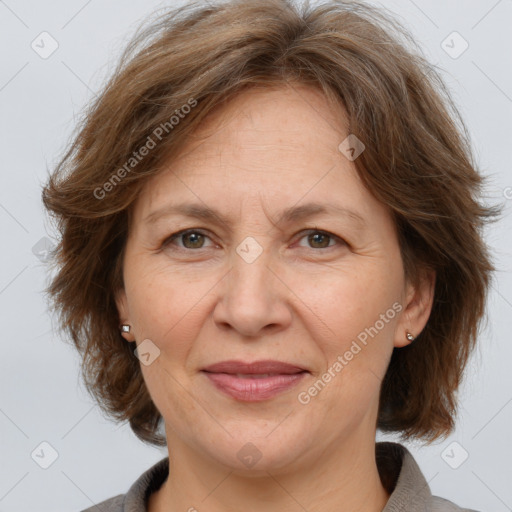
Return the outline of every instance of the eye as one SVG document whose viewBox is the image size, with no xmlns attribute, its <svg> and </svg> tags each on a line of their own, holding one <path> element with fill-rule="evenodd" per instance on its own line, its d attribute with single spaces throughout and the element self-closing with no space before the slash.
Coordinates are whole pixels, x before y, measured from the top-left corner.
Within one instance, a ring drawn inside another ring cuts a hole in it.
<svg viewBox="0 0 512 512">
<path fill-rule="evenodd" d="M 307 242 L 313 245 L 309 247 L 316 249 L 322 249 L 330 247 L 337 245 L 334 243 L 330 245 L 330 241 L 336 242 L 340 242 L 342 244 L 346 243 L 340 238 L 330 233 L 316 229 L 312 229 L 307 232 L 308 233 L 299 239 L 301 240 L 307 237 Z"/>
<path fill-rule="evenodd" d="M 197 229 L 190 229 L 177 232 L 166 238 L 162 244 L 163 247 L 173 244 L 178 246 L 179 249 L 189 249 L 196 250 L 206 248 L 205 244 L 205 240 L 211 240 L 209 236 L 202 231 Z M 309 248 L 316 249 L 324 249 L 335 246 L 336 242 L 346 245 L 346 243 L 339 237 L 330 233 L 316 229 L 312 229 L 308 231 L 299 240 L 307 238 L 307 242 L 310 244 Z M 181 241 L 181 245 L 173 243 L 177 240 Z"/>
<path fill-rule="evenodd" d="M 188 229 L 173 234 L 167 238 L 162 244 L 163 247 L 169 245 L 176 240 L 180 240 L 184 245 L 178 247 L 182 249 L 200 249 L 204 248 L 205 239 L 210 239 L 207 235 L 201 231 L 196 229 Z"/>
</svg>

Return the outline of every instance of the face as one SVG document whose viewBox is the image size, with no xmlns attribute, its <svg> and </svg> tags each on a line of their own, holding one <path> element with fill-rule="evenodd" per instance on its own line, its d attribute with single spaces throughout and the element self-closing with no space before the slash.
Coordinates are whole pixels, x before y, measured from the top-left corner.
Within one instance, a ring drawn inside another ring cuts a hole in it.
<svg viewBox="0 0 512 512">
<path fill-rule="evenodd" d="M 135 205 L 124 260 L 124 288 L 117 298 L 120 320 L 133 328 L 125 337 L 140 346 L 150 364 L 141 364 L 144 379 L 154 403 L 164 417 L 169 448 L 243 471 L 250 471 L 247 455 L 258 459 L 257 470 L 272 470 L 311 465 L 320 458 L 367 444 L 373 449 L 380 388 L 393 348 L 407 345 L 406 330 L 417 335 L 425 325 L 430 309 L 429 286 L 419 291 L 406 283 L 394 224 L 388 209 L 374 198 L 359 179 L 353 163 L 337 148 L 348 135 L 343 108 L 333 109 L 320 91 L 301 85 L 246 91 L 213 113 L 190 140 L 179 157 L 146 184 Z M 272 361 L 275 366 L 258 366 L 213 365 L 228 361 L 243 363 Z"/>
</svg>

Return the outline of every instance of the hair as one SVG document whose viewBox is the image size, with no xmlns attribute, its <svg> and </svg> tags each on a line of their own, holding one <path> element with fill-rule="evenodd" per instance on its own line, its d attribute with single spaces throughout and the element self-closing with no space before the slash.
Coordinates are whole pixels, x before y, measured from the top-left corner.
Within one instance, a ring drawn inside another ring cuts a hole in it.
<svg viewBox="0 0 512 512">
<path fill-rule="evenodd" d="M 483 226 L 499 214 L 498 208 L 479 202 L 484 180 L 474 163 L 468 131 L 439 73 L 427 60 L 408 32 L 391 14 L 361 2 L 329 0 L 314 6 L 283 0 L 227 0 L 214 3 L 193 1 L 182 7 L 157 12 L 155 20 L 138 30 L 101 93 L 88 107 L 70 143 L 43 189 L 43 203 L 55 220 L 60 237 L 54 260 L 57 270 L 48 288 L 61 325 L 79 352 L 85 385 L 105 413 L 118 420 L 128 420 L 136 437 L 150 444 L 164 446 L 167 440 L 158 432 L 162 419 L 147 390 L 138 359 L 120 333 L 115 295 L 123 286 L 122 261 L 132 207 L 145 183 L 177 155 L 192 132 L 212 110 L 250 87 L 265 88 L 295 83 L 317 86 L 328 100 L 345 107 L 349 131 L 365 143 L 365 151 L 353 162 L 361 179 L 372 195 L 390 208 L 397 230 L 406 279 L 418 284 L 425 270 L 436 271 L 433 307 L 427 325 L 412 344 L 394 349 L 381 387 L 377 426 L 381 431 L 399 433 L 403 441 L 412 438 L 431 442 L 452 432 L 457 409 L 456 393 L 476 342 L 494 267 L 482 235 Z"/>
</svg>

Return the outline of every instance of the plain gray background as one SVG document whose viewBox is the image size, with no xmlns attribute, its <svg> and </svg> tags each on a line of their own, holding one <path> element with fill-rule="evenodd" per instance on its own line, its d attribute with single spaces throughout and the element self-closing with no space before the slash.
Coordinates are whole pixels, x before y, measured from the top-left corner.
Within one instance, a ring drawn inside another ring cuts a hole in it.
<svg viewBox="0 0 512 512">
<path fill-rule="evenodd" d="M 119 493 L 125 493 L 136 477 L 168 453 L 141 443 L 126 424 L 116 424 L 101 415 L 79 380 L 78 356 L 52 329 L 52 321 L 42 293 L 47 280 L 44 251 L 52 236 L 40 202 L 41 185 L 62 153 L 83 107 L 99 89 L 115 64 L 117 56 L 141 20 L 158 7 L 176 3 L 135 0 L 66 0 L 42 1 L 0 0 L 0 73 L 1 143 L 0 231 L 3 248 L 0 252 L 0 309 L 2 333 L 0 367 L 0 511 L 79 511 Z M 450 438 L 427 447 L 414 442 L 407 444 L 421 467 L 433 493 L 478 511 L 512 511 L 511 454 L 512 397 L 510 319 L 512 312 L 512 224 L 509 211 L 512 205 L 512 174 L 509 157 L 512 140 L 512 0 L 428 1 L 397 0 L 385 3 L 412 32 L 427 56 L 441 71 L 470 130 L 477 162 L 488 179 L 487 201 L 506 203 L 503 219 L 486 232 L 498 268 L 488 304 L 488 324 L 481 334 L 479 348 L 472 360 L 460 396 L 460 412 L 456 430 Z M 198 500 L 198 510 L 206 510 L 209 503 Z M 43 57 L 57 43 L 56 52 Z M 396 438 L 378 435 L 378 440 Z M 30 45 L 40 44 L 37 53 Z"/>
</svg>

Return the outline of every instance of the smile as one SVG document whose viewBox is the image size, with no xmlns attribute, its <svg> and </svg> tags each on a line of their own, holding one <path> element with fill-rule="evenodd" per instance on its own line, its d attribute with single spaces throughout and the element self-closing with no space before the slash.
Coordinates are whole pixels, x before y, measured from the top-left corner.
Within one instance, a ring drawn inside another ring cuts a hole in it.
<svg viewBox="0 0 512 512">
<path fill-rule="evenodd" d="M 202 373 L 206 376 L 214 387 L 223 393 L 239 401 L 254 402 L 267 400 L 297 385 L 305 376 L 308 372 L 304 371 L 291 374 L 240 374 L 214 373 L 203 371 Z"/>
</svg>

